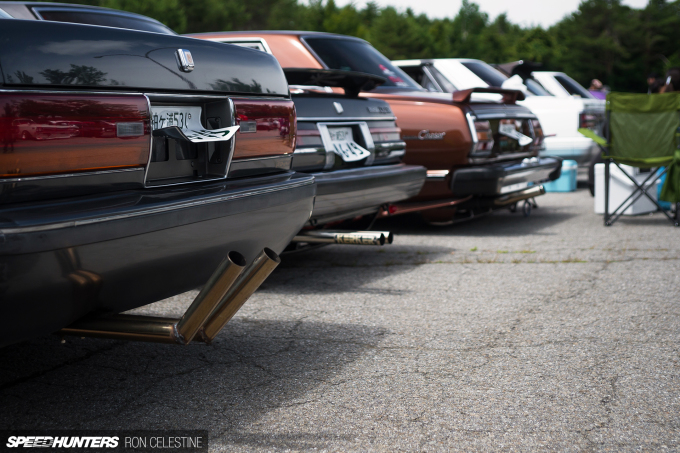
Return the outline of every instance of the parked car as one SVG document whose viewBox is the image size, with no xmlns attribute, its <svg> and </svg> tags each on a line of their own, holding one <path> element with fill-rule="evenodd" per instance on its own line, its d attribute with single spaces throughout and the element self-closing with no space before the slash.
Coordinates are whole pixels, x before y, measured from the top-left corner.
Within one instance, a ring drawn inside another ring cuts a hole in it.
<svg viewBox="0 0 680 453">
<path fill-rule="evenodd" d="M 76 24 L 0 18 L 0 62 L 4 76 L 0 96 L 0 345 L 59 330 L 88 315 L 123 312 L 204 285 L 226 255 L 237 251 L 245 262 L 252 262 L 266 246 L 279 254 L 310 217 L 316 185 L 312 176 L 290 171 L 296 134 L 295 109 L 283 71 L 273 56 L 248 49 L 163 34 Z M 53 140 L 37 133 L 32 139 L 23 136 L 34 124 L 61 131 Z M 251 122 L 268 126 L 245 129 L 236 120 L 246 114 Z M 11 15 L 26 4 L 1 4 L 0 8 Z"/>
<path fill-rule="evenodd" d="M 585 100 L 572 97 L 557 97 L 548 92 L 537 81 L 530 77 L 523 79 L 517 74 L 510 77 L 481 60 L 456 58 L 452 59 L 404 60 L 392 62 L 430 91 L 439 92 L 451 92 L 478 87 L 517 88 L 525 93 L 527 99 L 517 102 L 531 110 L 539 119 L 545 135 L 544 142 L 545 146 L 540 155 L 545 156 L 555 156 L 576 161 L 581 165 L 587 165 L 598 149 L 595 143 L 578 132 L 579 127 L 587 127 L 599 130 L 604 111 L 603 106 L 589 104 Z"/>
<path fill-rule="evenodd" d="M 402 201 L 417 195 L 423 186 L 426 176 L 426 169 L 421 166 L 401 164 L 407 146 L 400 136 L 401 131 L 395 124 L 395 117 L 387 103 L 381 100 L 359 97 L 360 92 L 371 89 L 383 83 L 385 79 L 367 74 L 334 70 L 286 69 L 286 73 L 298 116 L 298 133 L 292 169 L 314 175 L 317 186 L 317 194 L 309 226 L 319 227 L 343 220 L 365 216 L 374 217 L 383 205 Z M 345 94 L 332 94 L 318 91 L 321 86 L 341 87 Z"/>
<path fill-rule="evenodd" d="M 514 101 L 524 97 L 520 91 L 476 88 L 451 94 L 427 92 L 364 40 L 347 36 L 312 32 L 257 31 L 210 33 L 195 36 L 208 40 L 251 46 L 276 56 L 283 68 L 303 68 L 321 70 L 359 71 L 385 78 L 387 82 L 359 95 L 367 98 L 384 100 L 389 104 L 407 145 L 404 163 L 426 166 L 428 179 L 419 194 L 405 203 L 392 203 L 383 212 L 384 216 L 422 210 L 427 219 L 434 222 L 451 222 L 456 214 L 466 218 L 501 207 L 512 207 L 519 201 L 532 198 L 543 193 L 541 182 L 557 178 L 560 172 L 560 160 L 553 158 L 537 158 L 543 139 L 539 120 L 527 108 L 517 105 Z M 491 91 L 503 94 L 502 101 L 474 98 L 477 91 Z"/>
<path fill-rule="evenodd" d="M 419 192 L 425 180 L 425 168 L 400 163 L 405 151 L 405 144 L 399 137 L 400 132 L 388 104 L 381 100 L 356 97 L 364 86 L 372 87 L 383 83 L 384 78 L 345 71 L 315 71 L 299 70 L 286 73 L 293 86 L 292 96 L 298 116 L 298 134 L 292 169 L 315 175 L 317 190 L 313 211 L 302 235 L 297 236 L 289 249 L 295 249 L 310 242 L 327 242 L 328 238 L 311 237 L 312 230 L 369 225 L 382 206 L 410 198 Z M 21 7 L 30 11 L 37 19 L 88 23 L 174 34 L 172 30 L 150 18 L 120 11 L 74 5 L 34 3 L 20 3 Z M 381 244 L 392 241 L 391 234 L 363 232 L 359 235 L 334 235 L 334 242 Z M 278 129 L 279 125 L 254 120 L 244 113 L 237 116 L 236 124 L 242 126 L 241 133 Z M 316 90 L 320 81 L 343 88 L 344 92 L 337 94 Z M 349 155 L 339 149 L 348 145 L 359 151 L 358 155 Z M 241 46 L 263 50 L 250 43 L 235 43 Z M 343 138 L 333 142 L 339 136 L 335 131 L 344 131 Z M 234 85 L 244 82 L 231 80 L 225 84 Z M 248 174 L 245 169 L 235 174 Z M 351 222 L 358 218 L 366 218 L 359 222 Z"/>
</svg>

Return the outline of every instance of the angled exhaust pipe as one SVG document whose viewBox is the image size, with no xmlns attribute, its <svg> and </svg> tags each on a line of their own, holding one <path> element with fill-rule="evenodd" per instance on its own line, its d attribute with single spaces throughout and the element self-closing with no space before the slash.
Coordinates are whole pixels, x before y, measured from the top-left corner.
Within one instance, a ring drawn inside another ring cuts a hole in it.
<svg viewBox="0 0 680 453">
<path fill-rule="evenodd" d="M 503 206 L 545 194 L 546 193 L 545 189 L 543 185 L 536 185 L 517 192 L 512 193 L 499 197 L 493 201 L 496 206 Z"/>
<path fill-rule="evenodd" d="M 393 240 L 393 234 L 388 231 L 352 231 L 313 230 L 301 232 L 293 238 L 292 242 L 339 244 L 368 245 L 381 246 L 387 244 L 392 244 Z"/>
<path fill-rule="evenodd" d="M 178 319 L 152 316 L 120 314 L 79 320 L 60 331 L 56 334 L 82 336 L 186 345 L 195 340 L 213 339 L 236 312 L 255 291 L 271 272 L 281 262 L 277 254 L 266 247 L 250 266 L 246 266 L 246 259 L 238 252 L 230 252 L 213 273 L 182 317 Z M 201 330 L 211 321 L 213 316 L 231 299 L 239 302 L 237 307 L 233 304 L 229 305 L 233 312 L 218 330 L 211 328 L 212 337 L 206 337 Z M 263 261 L 263 255 L 276 263 L 265 274 L 254 264 Z"/>
<path fill-rule="evenodd" d="M 265 248 L 258 256 L 244 271 L 241 276 L 224 296 L 217 307 L 202 328 L 200 337 L 204 342 L 208 343 L 212 342 L 217 335 L 232 318 L 235 314 L 281 262 L 280 257 L 271 249 Z"/>
</svg>

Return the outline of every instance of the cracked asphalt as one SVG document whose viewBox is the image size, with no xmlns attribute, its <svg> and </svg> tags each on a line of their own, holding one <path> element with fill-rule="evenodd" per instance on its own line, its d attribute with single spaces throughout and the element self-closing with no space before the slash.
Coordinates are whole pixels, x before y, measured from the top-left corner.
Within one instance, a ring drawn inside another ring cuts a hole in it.
<svg viewBox="0 0 680 453">
<path fill-rule="evenodd" d="M 416 216 L 384 220 L 377 227 L 395 231 L 395 244 L 387 247 L 332 246 L 288 257 L 211 345 L 193 344 L 186 347 L 116 341 L 48 336 L 1 349 L 0 422 L 1 429 L 59 428 L 98 429 L 209 429 L 212 451 L 589 451 L 680 451 L 680 299 L 680 229 L 673 228 L 660 214 L 624 219 L 608 229 L 592 211 L 592 197 L 583 189 L 574 193 L 545 195 L 537 199 L 540 207 L 528 218 L 505 211 L 450 227 L 427 227 Z M 179 316 L 196 293 L 190 292 L 136 311 Z"/>
</svg>

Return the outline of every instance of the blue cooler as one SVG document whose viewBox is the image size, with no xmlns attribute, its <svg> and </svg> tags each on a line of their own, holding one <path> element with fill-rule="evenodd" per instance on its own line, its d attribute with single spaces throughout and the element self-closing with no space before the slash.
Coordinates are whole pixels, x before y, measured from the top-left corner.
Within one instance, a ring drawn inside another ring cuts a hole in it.
<svg viewBox="0 0 680 453">
<path fill-rule="evenodd" d="M 576 190 L 577 186 L 577 179 L 578 165 L 576 161 L 572 160 L 565 160 L 562 162 L 561 175 L 557 180 L 542 184 L 547 192 L 571 192 Z"/>
<path fill-rule="evenodd" d="M 660 179 L 659 177 L 657 188 L 657 198 L 658 202 L 662 209 L 670 211 L 672 207 L 670 202 L 665 201 L 661 201 L 660 198 L 661 191 L 666 179 L 666 174 L 664 174 Z M 664 169 L 664 167 L 660 167 L 657 173 L 661 173 Z"/>
</svg>

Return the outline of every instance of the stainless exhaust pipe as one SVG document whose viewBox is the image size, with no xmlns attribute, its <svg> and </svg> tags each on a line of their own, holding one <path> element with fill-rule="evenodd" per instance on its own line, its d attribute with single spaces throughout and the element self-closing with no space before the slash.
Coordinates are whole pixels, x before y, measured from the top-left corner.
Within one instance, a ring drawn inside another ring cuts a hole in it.
<svg viewBox="0 0 680 453">
<path fill-rule="evenodd" d="M 543 185 L 538 185 L 525 189 L 521 191 L 508 194 L 500 197 L 494 200 L 494 204 L 497 206 L 503 206 L 521 201 L 527 199 L 542 195 L 546 193 Z"/>
<path fill-rule="evenodd" d="M 201 331 L 200 338 L 207 343 L 212 342 L 217 335 L 278 265 L 281 261 L 278 255 L 271 249 L 265 248 L 245 270 L 232 287 L 222 299 L 214 312 L 206 322 Z"/>
<path fill-rule="evenodd" d="M 321 230 L 311 230 L 302 232 L 293 238 L 292 242 L 320 243 L 335 244 L 372 245 L 380 246 L 393 243 L 393 234 L 388 231 L 343 231 Z"/>
<path fill-rule="evenodd" d="M 93 337 L 180 344 L 184 345 L 190 343 L 237 281 L 247 265 L 245 259 L 240 253 L 230 252 L 213 273 L 185 313 L 180 319 L 156 317 L 150 316 L 121 314 L 80 320 L 57 332 L 57 334 Z"/>
</svg>

